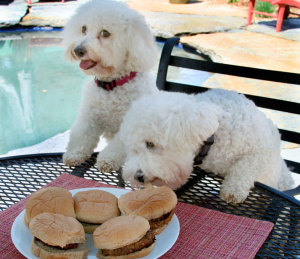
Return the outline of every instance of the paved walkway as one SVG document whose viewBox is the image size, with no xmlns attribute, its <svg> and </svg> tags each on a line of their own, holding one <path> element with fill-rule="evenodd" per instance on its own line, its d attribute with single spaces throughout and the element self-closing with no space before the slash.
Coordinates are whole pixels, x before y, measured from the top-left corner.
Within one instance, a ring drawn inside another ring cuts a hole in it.
<svg viewBox="0 0 300 259">
<path fill-rule="evenodd" d="M 254 17 L 254 24 L 246 27 L 247 7 L 237 6 L 226 4 L 217 4 L 208 0 L 200 1 L 192 1 L 188 4 L 170 4 L 168 0 L 131 0 L 126 2 L 133 8 L 141 12 L 145 17 L 155 36 L 166 38 L 179 35 L 182 43 L 196 48 L 199 53 L 210 57 L 213 61 L 276 70 L 300 73 L 300 18 L 291 18 L 284 21 L 282 29 L 279 33 L 275 31 L 276 19 L 263 19 Z M 0 6 L 0 29 L 11 25 L 63 27 L 76 8 L 88 0 L 67 1 L 63 4 L 59 2 L 50 2 L 38 3 L 34 1 L 30 8 L 24 0 L 15 0 L 12 4 L 5 6 Z M 264 82 L 257 82 L 253 80 L 241 79 L 219 75 L 213 75 L 204 84 L 210 87 L 222 87 L 248 93 L 271 96 L 300 102 L 300 87 L 297 86 Z M 300 160 L 300 148 L 294 145 L 284 146 L 283 154 L 289 159 Z M 300 120 L 296 118 L 285 119 L 279 116 L 277 124 L 287 123 L 289 127 L 300 130 Z"/>
</svg>

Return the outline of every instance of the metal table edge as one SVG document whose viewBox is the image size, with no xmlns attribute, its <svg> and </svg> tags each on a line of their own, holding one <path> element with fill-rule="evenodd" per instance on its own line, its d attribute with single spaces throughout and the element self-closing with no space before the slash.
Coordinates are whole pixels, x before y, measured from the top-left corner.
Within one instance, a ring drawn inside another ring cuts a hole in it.
<svg viewBox="0 0 300 259">
<path fill-rule="evenodd" d="M 14 156 L 0 157 L 0 161 L 11 160 L 31 158 L 46 157 L 57 156 L 61 156 L 65 153 L 63 152 L 55 152 L 51 153 L 40 153 L 32 154 L 18 155 Z M 269 186 L 266 185 L 259 182 L 255 182 L 255 186 L 262 188 L 281 197 L 282 198 L 300 207 L 300 201 L 299 201 L 293 197 L 286 194 Z M 95 154 L 99 153 L 97 152 L 93 153 Z"/>
</svg>

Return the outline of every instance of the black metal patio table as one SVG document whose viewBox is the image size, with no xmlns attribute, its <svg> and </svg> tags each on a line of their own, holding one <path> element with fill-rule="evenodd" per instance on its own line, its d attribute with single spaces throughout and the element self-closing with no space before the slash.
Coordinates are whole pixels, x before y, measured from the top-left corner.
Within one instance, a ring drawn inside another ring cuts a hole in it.
<svg viewBox="0 0 300 259">
<path fill-rule="evenodd" d="M 195 169 L 188 183 L 180 189 L 176 191 L 179 201 L 212 209 L 231 214 L 269 221 L 274 223 L 274 228 L 266 241 L 257 254 L 257 258 L 300 258 L 300 202 L 294 198 L 260 183 L 256 183 L 248 198 L 244 203 L 237 205 L 230 205 L 220 199 L 219 196 L 220 183 L 222 179 L 210 173 Z M 26 155 L 14 157 L 0 158 L 0 211 L 4 210 L 13 204 L 24 198 L 55 179 L 62 173 L 67 173 L 108 184 L 123 187 L 129 189 L 131 188 L 123 181 L 119 172 L 107 173 L 100 173 L 94 165 L 95 163 L 96 154 L 82 165 L 70 168 L 66 166 L 62 163 L 62 153 L 57 153 L 53 154 L 46 154 Z"/>
</svg>

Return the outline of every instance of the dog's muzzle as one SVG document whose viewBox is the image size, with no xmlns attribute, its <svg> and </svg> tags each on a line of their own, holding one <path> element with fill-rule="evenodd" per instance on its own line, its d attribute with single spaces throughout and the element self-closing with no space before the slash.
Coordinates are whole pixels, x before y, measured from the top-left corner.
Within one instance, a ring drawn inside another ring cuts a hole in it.
<svg viewBox="0 0 300 259">
<path fill-rule="evenodd" d="M 145 181 L 144 177 L 144 173 L 140 170 L 139 170 L 135 173 L 134 178 L 134 179 L 141 183 L 144 183 Z"/>
</svg>

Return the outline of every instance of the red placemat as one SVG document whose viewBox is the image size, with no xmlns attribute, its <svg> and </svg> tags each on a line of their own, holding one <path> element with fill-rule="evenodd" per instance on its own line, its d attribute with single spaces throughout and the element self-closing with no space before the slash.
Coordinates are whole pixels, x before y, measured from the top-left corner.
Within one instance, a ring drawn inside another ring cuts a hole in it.
<svg viewBox="0 0 300 259">
<path fill-rule="evenodd" d="M 160 258 L 239 258 L 244 259 L 249 258 L 253 258 L 270 233 L 273 227 L 273 223 L 239 216 L 231 215 L 193 205 L 178 203 L 175 211 L 180 223 L 180 233 L 178 239 L 173 247 L 164 255 Z M 24 258 L 13 245 L 10 232 L 14 220 L 25 207 L 26 198 L 17 203 L 0 213 L 0 220 L 1 224 L 0 235 L 0 258 L 14 258 L 12 259 Z M 116 187 L 94 181 L 81 178 L 64 173 L 56 179 L 46 186 L 56 186 L 65 188 L 70 190 L 72 189 L 94 187 Z"/>
</svg>

